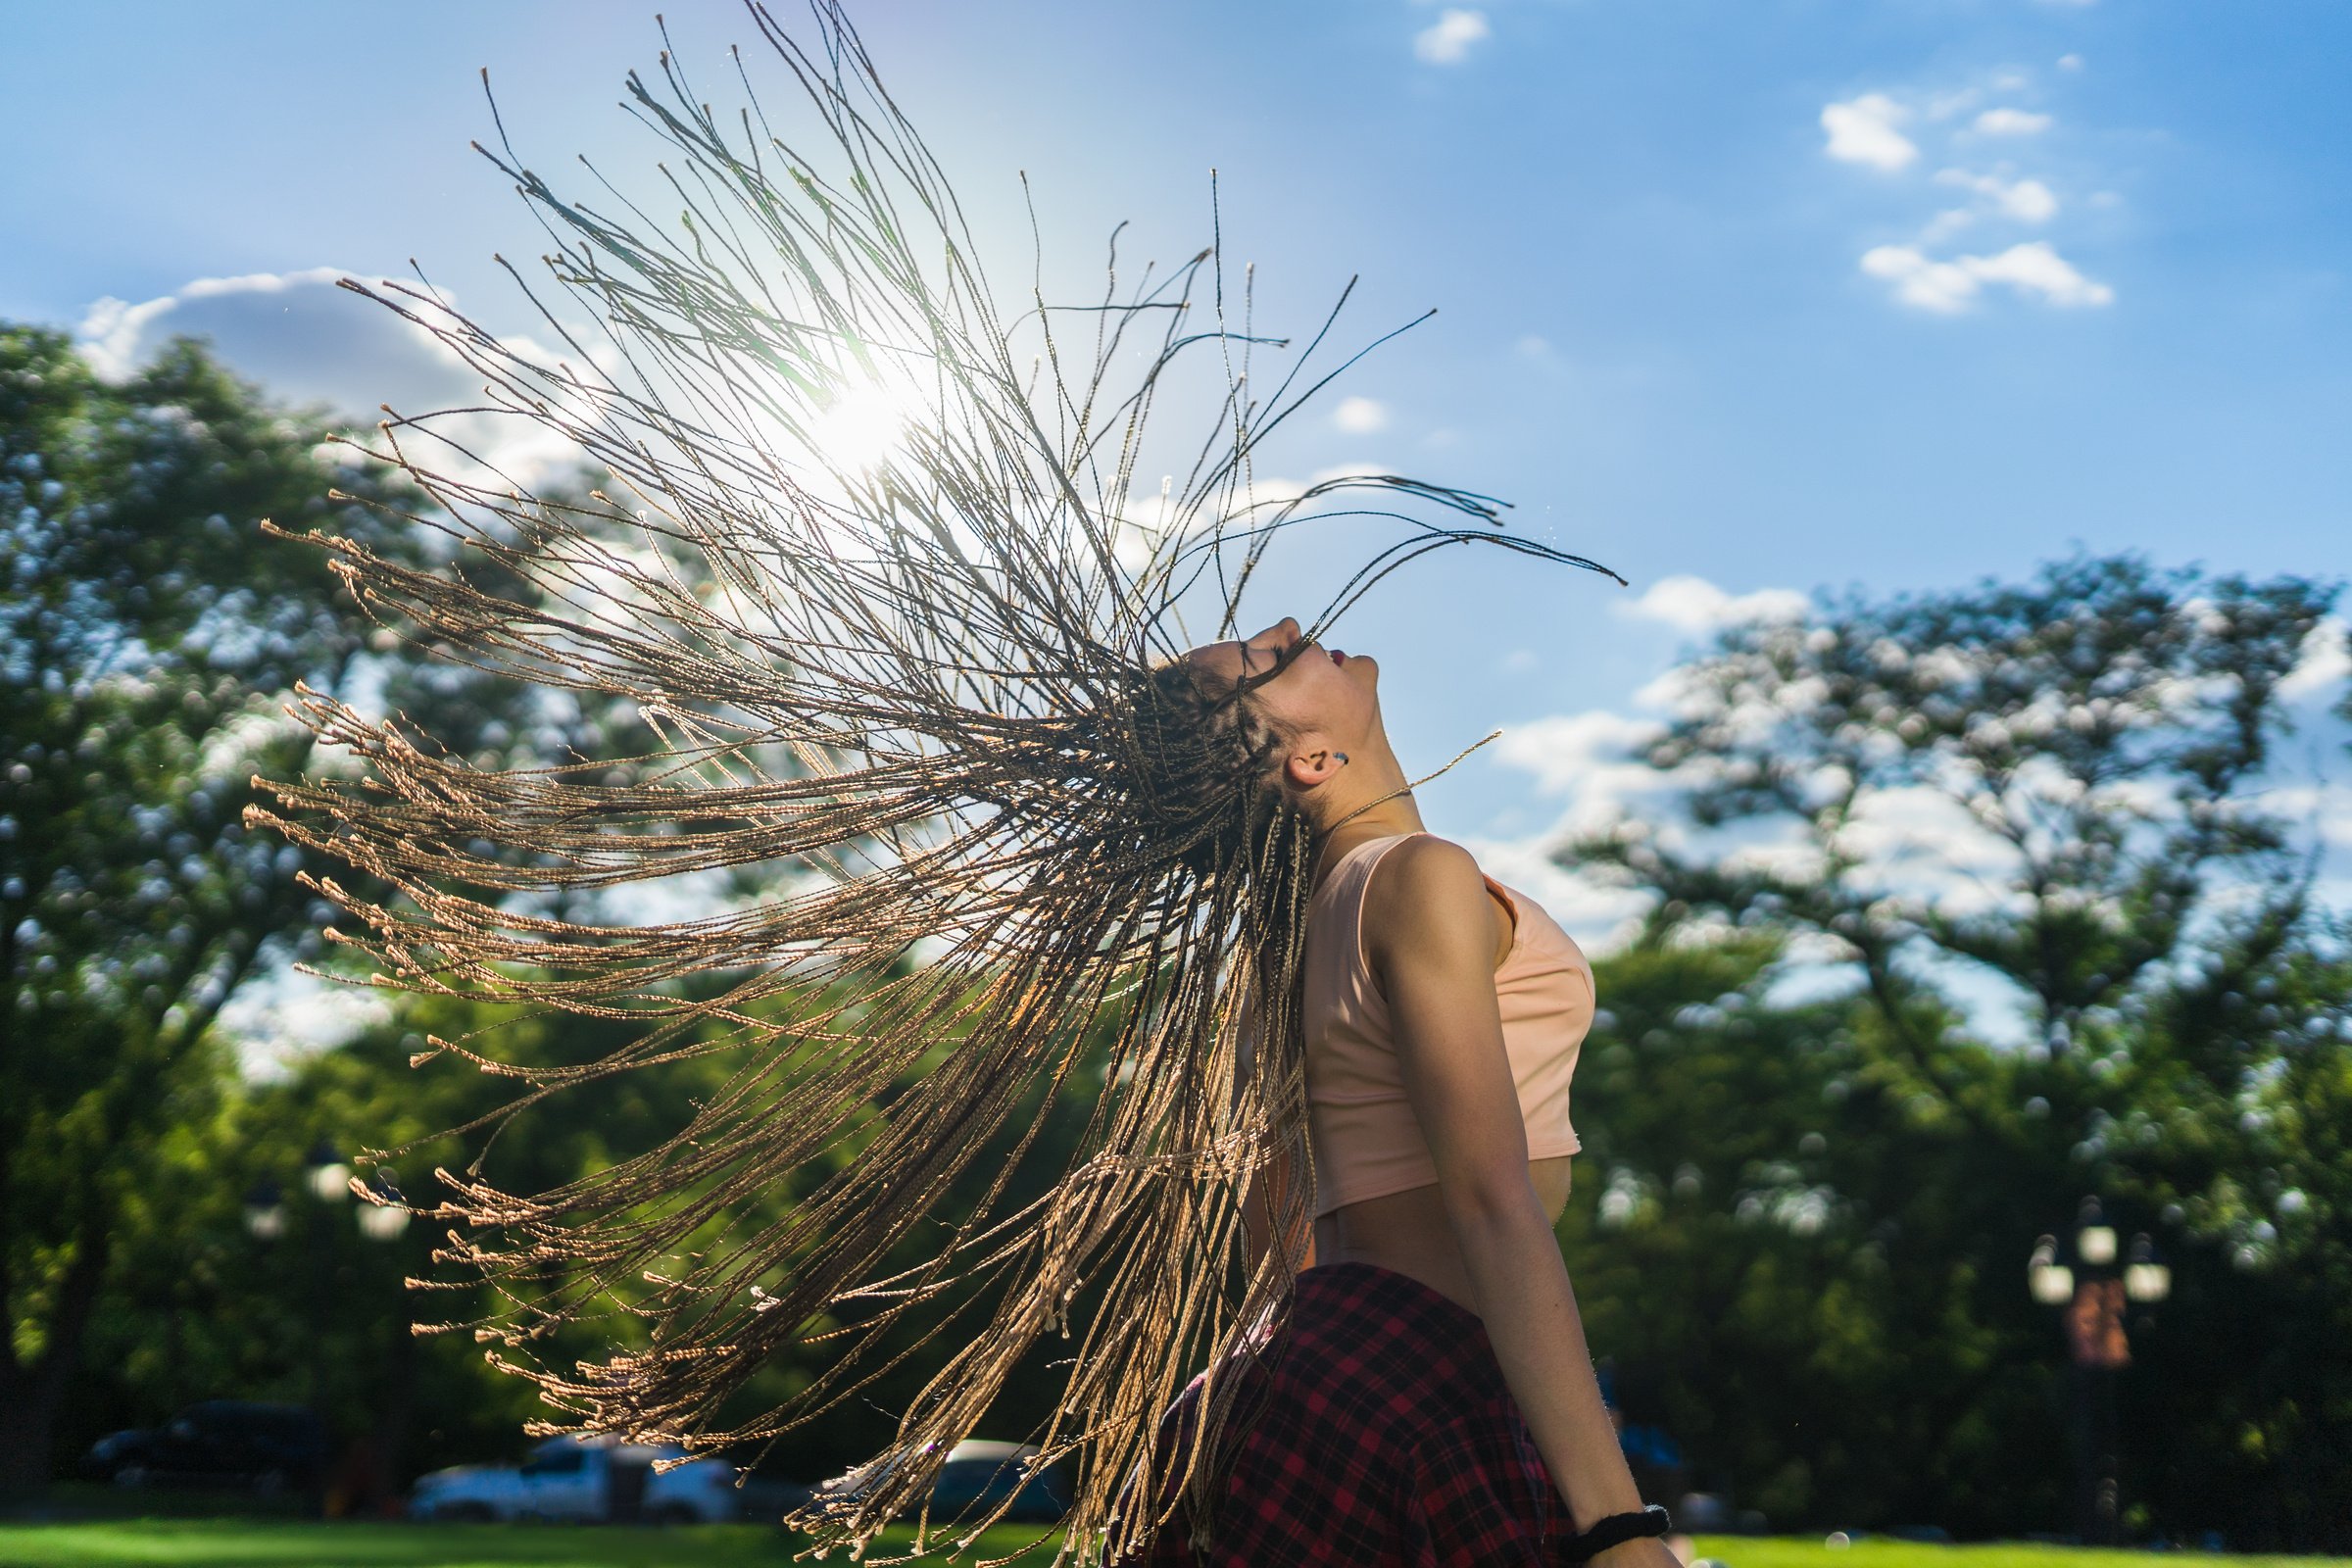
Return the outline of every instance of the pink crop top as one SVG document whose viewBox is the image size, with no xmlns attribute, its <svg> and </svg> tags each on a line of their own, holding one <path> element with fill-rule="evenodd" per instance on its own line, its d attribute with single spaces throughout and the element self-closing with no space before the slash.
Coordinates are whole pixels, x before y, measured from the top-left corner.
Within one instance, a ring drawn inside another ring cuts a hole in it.
<svg viewBox="0 0 2352 1568">
<path fill-rule="evenodd" d="M 1379 861 L 1403 836 L 1368 841 L 1345 855 L 1315 893 L 1308 912 L 1303 1000 L 1305 1065 L 1318 1217 L 1347 1204 L 1435 1183 L 1438 1173 L 1402 1085 L 1388 1007 L 1361 951 L 1361 916 L 1366 888 Z M 1595 1010 L 1592 968 L 1580 949 L 1538 904 L 1488 878 L 1488 886 L 1506 900 L 1514 915 L 1514 935 L 1507 956 L 1494 973 L 1504 1041 L 1515 1080 L 1532 1160 L 1574 1153 L 1580 1146 L 1569 1117 L 1570 1081 Z"/>
</svg>

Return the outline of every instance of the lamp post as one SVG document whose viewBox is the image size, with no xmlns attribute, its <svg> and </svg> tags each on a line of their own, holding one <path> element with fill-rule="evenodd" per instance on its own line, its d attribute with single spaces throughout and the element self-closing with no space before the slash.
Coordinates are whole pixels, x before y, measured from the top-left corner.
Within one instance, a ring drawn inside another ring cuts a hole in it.
<svg viewBox="0 0 2352 1568">
<path fill-rule="evenodd" d="M 306 1158 L 306 1182 L 315 1198 L 325 1203 L 340 1203 L 349 1198 L 350 1167 L 331 1140 L 320 1138 Z"/>
<path fill-rule="evenodd" d="M 2134 1236 L 2126 1258 L 2119 1261 L 2119 1239 L 2096 1196 L 2083 1199 L 2074 1227 L 2064 1239 L 2049 1234 L 2039 1238 L 2028 1261 L 2028 1291 L 2037 1302 L 2063 1308 L 2070 1355 L 2074 1441 L 2079 1469 L 2077 1507 L 2080 1537 L 2086 1544 L 2107 1544 L 2115 1541 L 2120 1505 L 2116 1447 L 2115 1378 L 2131 1360 L 2125 1314 L 2128 1302 L 2150 1306 L 2170 1296 L 2171 1274 L 2147 1233 Z"/>
<path fill-rule="evenodd" d="M 283 1236 L 286 1220 L 283 1189 L 274 1178 L 265 1175 L 257 1180 L 248 1191 L 243 1200 L 245 1230 L 256 1240 L 267 1244 Z"/>
<path fill-rule="evenodd" d="M 389 1170 L 380 1170 L 368 1184 L 368 1201 L 360 1208 L 357 1217 L 360 1230 L 369 1240 L 384 1243 L 396 1242 L 409 1226 L 411 1216 L 396 1179 Z"/>
<path fill-rule="evenodd" d="M 322 1402 L 325 1375 L 325 1327 L 333 1290 L 334 1253 L 328 1217 L 352 1197 L 352 1168 L 332 1140 L 320 1138 L 306 1156 L 299 1186 L 316 1206 L 307 1219 L 306 1242 L 313 1261 L 308 1307 L 311 1354 L 308 1400 L 314 1409 Z M 388 1244 L 399 1240 L 412 1220 L 396 1177 L 386 1168 L 367 1182 L 368 1201 L 359 1206 L 355 1221 L 361 1236 L 371 1243 Z M 243 1219 L 248 1235 L 267 1246 L 285 1237 L 289 1225 L 287 1191 L 273 1175 L 264 1174 L 253 1183 L 243 1198 Z"/>
<path fill-rule="evenodd" d="M 350 1167 L 334 1144 L 322 1136 L 305 1158 L 304 1184 L 320 1210 L 318 1230 L 309 1238 L 312 1256 L 310 1317 L 310 1361 L 307 1402 L 313 1410 L 321 1410 L 324 1400 L 327 1355 L 325 1327 L 333 1291 L 333 1250 L 326 1224 L 327 1216 L 350 1198 Z"/>
</svg>

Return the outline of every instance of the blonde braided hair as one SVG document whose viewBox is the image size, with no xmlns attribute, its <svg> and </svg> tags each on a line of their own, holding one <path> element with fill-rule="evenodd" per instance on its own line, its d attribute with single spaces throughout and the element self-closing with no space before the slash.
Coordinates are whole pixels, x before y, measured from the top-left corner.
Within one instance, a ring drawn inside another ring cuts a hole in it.
<svg viewBox="0 0 2352 1568">
<path fill-rule="evenodd" d="M 1356 476 L 1262 504 L 1251 492 L 1256 443 L 1322 382 L 1250 391 L 1251 354 L 1271 345 L 1228 324 L 1213 248 L 1083 315 L 1082 354 L 1039 296 L 1012 321 L 998 317 L 951 190 L 829 3 L 815 6 L 812 48 L 750 11 L 820 131 L 814 157 L 781 138 L 746 78 L 731 121 L 701 103 L 665 50 L 660 88 L 629 78 L 633 107 L 678 155 L 667 228 L 562 198 L 503 143 L 491 156 L 544 217 L 551 272 L 579 314 L 546 315 L 569 352 L 499 339 L 422 284 L 348 285 L 432 333 L 485 377 L 484 409 L 392 417 L 369 450 L 405 471 L 451 543 L 450 564 L 430 572 L 318 538 L 360 605 L 386 627 L 556 691 L 632 699 L 666 747 L 654 757 L 531 769 L 477 769 L 391 720 L 307 694 L 299 713 L 349 765 L 274 785 L 259 822 L 392 890 L 318 882 L 377 984 L 522 1003 L 641 1025 L 638 1038 L 585 1064 L 525 1069 L 469 1056 L 522 1082 L 510 1114 L 617 1072 L 728 1051 L 742 1065 L 687 1125 L 651 1151 L 540 1194 L 498 1190 L 475 1165 L 429 1210 L 454 1226 L 441 1257 L 488 1280 L 497 1309 L 466 1327 L 565 1418 L 543 1427 L 678 1442 L 690 1448 L 760 1444 L 865 1387 L 868 1351 L 905 1319 L 987 1309 L 902 1415 L 865 1486 L 820 1496 L 799 1522 L 860 1552 L 882 1525 L 921 1503 L 949 1451 L 1044 1334 L 1072 1336 L 1040 1464 L 1069 1459 L 1077 1480 L 1063 1556 L 1146 1543 L 1173 1494 L 1152 1445 L 1177 1391 L 1277 1314 L 1299 1260 L 1307 1195 L 1272 1192 L 1275 1236 L 1292 1240 L 1246 1267 L 1239 1212 L 1253 1178 L 1307 1169 L 1296 975 L 1304 936 L 1310 834 L 1264 782 L 1279 739 L 1246 691 L 1217 689 L 1175 657 L 1179 603 L 1203 604 L 1229 629 L 1268 542 L 1305 516 L 1385 520 L 1395 531 L 1335 595 L 1324 620 L 1420 552 L 1457 541 L 1592 564 L 1499 531 L 1494 502 L 1396 476 Z M 1008 1213 L 1005 1175 L 1033 1133 L 1009 1124 L 1025 1098 L 1066 1080 L 1106 1026 L 1114 1060 L 1076 1155 L 1044 1200 Z M 555 918 L 531 897 L 586 894 L 790 863 L 811 872 L 749 907 L 666 921 Z M 1213 348 L 1227 369 L 1203 455 L 1164 488 L 1148 527 L 1133 497 L 1150 416 L 1173 367 Z M 519 420 L 610 476 L 588 499 L 536 494 L 486 466 L 461 421 Z M 845 1352 L 787 1407 L 722 1420 L 720 1405 L 829 1313 Z M 553 1327 L 620 1309 L 641 1318 L 649 1342 L 572 1369 L 532 1353 Z M 852 463 L 827 419 L 885 387 L 902 412 L 889 452 Z M 1182 1490 L 1200 1519 L 1232 1404 L 1214 1376 Z M 952 1191 L 970 1215 L 918 1269 L 885 1261 Z M 863 1140 L 779 1220 L 748 1232 L 729 1219 Z M 1017 1144 L 1004 1170 L 973 1158 L 993 1132 Z M 1216 322 L 1196 329 L 1195 290 L 1212 284 Z"/>
</svg>

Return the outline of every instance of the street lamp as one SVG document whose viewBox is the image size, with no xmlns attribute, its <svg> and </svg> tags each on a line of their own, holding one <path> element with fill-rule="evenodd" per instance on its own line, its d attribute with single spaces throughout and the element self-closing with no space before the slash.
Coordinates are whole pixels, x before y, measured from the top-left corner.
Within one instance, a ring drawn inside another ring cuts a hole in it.
<svg viewBox="0 0 2352 1568">
<path fill-rule="evenodd" d="M 2057 1243 L 2055 1237 L 2046 1234 L 2039 1238 L 2029 1262 L 2029 1290 L 2035 1300 L 2046 1305 L 2061 1305 L 2072 1298 L 2075 1287 L 2074 1270 L 2057 1262 Z"/>
<path fill-rule="evenodd" d="M 349 1196 L 350 1167 L 332 1142 L 322 1137 L 314 1147 L 306 1161 L 306 1180 L 314 1196 L 323 1202 L 339 1202 Z"/>
<path fill-rule="evenodd" d="M 2133 1238 L 2130 1262 L 2126 1265 L 2123 1276 L 2126 1295 L 2132 1301 L 2152 1304 L 2170 1298 L 2172 1270 L 2159 1259 L 2151 1237 L 2143 1232 Z"/>
<path fill-rule="evenodd" d="M 2086 1544 L 2113 1542 L 2119 1509 L 2114 1381 L 2131 1360 L 2125 1318 L 2127 1302 L 2149 1306 L 2170 1297 L 2171 1275 L 2147 1233 L 2133 1236 L 2127 1262 L 2118 1267 L 2118 1237 L 2096 1196 L 2084 1199 L 2069 1237 L 2040 1236 L 2028 1260 L 2028 1290 L 2036 1302 L 2062 1308 L 2070 1354 L 2076 1450 L 2080 1469 L 2078 1507 L 2081 1537 Z"/>
<path fill-rule="evenodd" d="M 333 1291 L 334 1250 L 327 1215 L 352 1196 L 352 1169 L 332 1139 L 320 1136 L 306 1156 L 300 1185 L 319 1206 L 319 1213 L 306 1220 L 305 1236 L 313 1261 L 309 1308 L 312 1366 L 309 1375 L 309 1402 L 315 1409 L 320 1404 L 325 1384 L 326 1323 Z M 356 1216 L 358 1230 L 367 1241 L 389 1244 L 404 1235 L 411 1217 L 393 1172 L 381 1169 L 367 1185 L 367 1200 Z M 289 1224 L 285 1191 L 274 1177 L 266 1175 L 256 1181 L 244 1198 L 244 1226 L 255 1240 L 269 1245 L 285 1236 Z"/>
<path fill-rule="evenodd" d="M 389 1170 L 380 1170 L 367 1185 L 367 1200 L 358 1211 L 357 1221 L 363 1235 L 372 1241 L 386 1243 L 396 1241 L 408 1227 L 411 1217 L 397 1181 Z"/>
<path fill-rule="evenodd" d="M 266 1175 L 258 1179 L 248 1191 L 243 1200 L 243 1217 L 246 1230 L 255 1240 L 266 1243 L 275 1241 L 283 1235 L 286 1224 L 283 1189 L 273 1177 Z"/>
</svg>

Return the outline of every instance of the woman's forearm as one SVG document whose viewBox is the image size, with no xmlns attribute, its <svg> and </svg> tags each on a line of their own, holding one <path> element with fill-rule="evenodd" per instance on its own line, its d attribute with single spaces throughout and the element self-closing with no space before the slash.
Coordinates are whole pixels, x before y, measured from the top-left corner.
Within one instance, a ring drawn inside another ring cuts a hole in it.
<svg viewBox="0 0 2352 1568">
<path fill-rule="evenodd" d="M 1600 1396 L 1569 1277 L 1555 1239 L 1531 1187 L 1522 1203 L 1514 1194 L 1497 1195 L 1491 1202 L 1447 1200 L 1458 1244 L 1496 1360 L 1578 1529 L 1585 1530 L 1599 1518 L 1643 1506 Z"/>
</svg>

